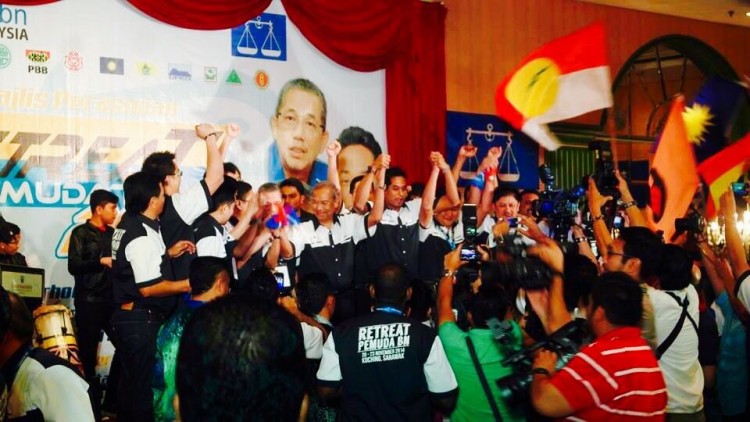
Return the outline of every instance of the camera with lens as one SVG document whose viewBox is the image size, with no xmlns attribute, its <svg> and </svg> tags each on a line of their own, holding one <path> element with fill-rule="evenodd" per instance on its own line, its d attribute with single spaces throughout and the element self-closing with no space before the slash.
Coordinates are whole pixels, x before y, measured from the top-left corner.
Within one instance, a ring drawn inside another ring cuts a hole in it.
<svg viewBox="0 0 750 422">
<path fill-rule="evenodd" d="M 509 280 L 514 286 L 528 290 L 534 290 L 543 289 L 549 287 L 552 277 L 552 270 L 542 261 L 537 257 L 528 254 L 526 245 L 521 235 L 504 235 L 498 245 L 498 249 L 506 254 L 509 258 L 508 262 L 502 263 L 500 267 L 503 272 L 504 278 Z"/>
<path fill-rule="evenodd" d="M 547 219 L 551 230 L 556 240 L 563 242 L 567 239 L 568 231 L 578 213 L 580 203 L 586 192 L 584 187 L 579 185 L 567 190 L 563 190 L 556 187 L 555 182 L 555 178 L 550 167 L 546 164 L 539 166 L 539 178 L 545 187 L 543 191 L 539 193 L 539 199 L 532 204 L 532 213 L 534 217 Z"/>
<path fill-rule="evenodd" d="M 605 196 L 610 196 L 615 200 L 619 199 L 620 193 L 617 187 L 618 181 L 615 175 L 615 167 L 612 158 L 611 146 L 608 142 L 600 141 L 591 141 L 588 146 L 589 150 L 594 151 L 595 157 L 595 165 L 594 172 L 591 176 L 594 180 L 597 187 L 600 193 Z"/>
<path fill-rule="evenodd" d="M 513 373 L 496 381 L 500 391 L 501 398 L 510 405 L 518 405 L 527 401 L 529 396 L 528 392 L 533 379 L 532 369 L 534 357 L 537 350 L 542 349 L 550 350 L 558 355 L 557 370 L 566 365 L 590 337 L 589 331 L 587 330 L 585 320 L 577 319 L 568 323 L 550 335 L 545 339 L 523 349 L 514 352 L 512 348 L 514 341 L 512 334 L 512 324 L 508 321 L 500 321 L 496 319 L 492 319 L 487 322 L 495 339 L 503 350 L 512 353 L 501 363 L 506 367 L 512 368 Z"/>
<path fill-rule="evenodd" d="M 697 212 L 694 212 L 683 218 L 675 218 L 675 230 L 677 234 L 682 234 L 683 232 L 687 232 L 693 234 L 698 234 L 702 233 L 705 227 L 706 223 L 705 219 Z"/>
</svg>

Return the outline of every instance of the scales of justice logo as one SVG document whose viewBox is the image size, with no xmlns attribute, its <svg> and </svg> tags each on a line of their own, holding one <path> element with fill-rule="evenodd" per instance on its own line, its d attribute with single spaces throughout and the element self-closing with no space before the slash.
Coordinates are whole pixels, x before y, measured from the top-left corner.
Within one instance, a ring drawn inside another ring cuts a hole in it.
<svg viewBox="0 0 750 422">
<path fill-rule="evenodd" d="M 286 61 L 286 30 L 285 25 L 286 19 L 284 15 L 280 15 L 267 13 L 264 13 L 259 16 L 244 23 L 244 24 L 232 29 L 232 55 L 237 56 Z"/>
<path fill-rule="evenodd" d="M 496 137 L 506 137 L 505 145 L 502 145 L 502 152 L 497 171 L 497 177 L 499 181 L 511 183 L 519 181 L 521 176 L 520 169 L 512 147 L 513 143 L 513 133 L 509 131 L 505 132 L 495 131 L 492 123 L 487 123 L 485 130 L 471 128 L 469 126 L 466 130 L 466 143 L 470 146 L 474 146 L 473 135 L 482 135 L 487 143 L 494 144 Z M 459 177 L 466 180 L 473 180 L 477 175 L 477 170 L 479 166 L 479 159 L 475 156 L 468 159 L 468 170 L 460 172 Z"/>
</svg>

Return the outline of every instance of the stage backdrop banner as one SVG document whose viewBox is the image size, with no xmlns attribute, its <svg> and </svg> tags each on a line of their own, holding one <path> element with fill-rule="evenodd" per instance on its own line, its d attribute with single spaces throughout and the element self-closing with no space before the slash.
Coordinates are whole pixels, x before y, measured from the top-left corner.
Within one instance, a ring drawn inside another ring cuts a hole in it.
<svg viewBox="0 0 750 422">
<path fill-rule="evenodd" d="M 153 20 L 122 1 L 76 0 L 31 7 L 0 5 L 0 213 L 22 228 L 22 250 L 31 265 L 46 268 L 49 296 L 71 306 L 73 280 L 67 271 L 67 244 L 70 231 L 89 217 L 88 197 L 95 188 L 111 189 L 122 198 L 122 180 L 139 169 L 144 157 L 152 151 L 170 150 L 176 153 L 178 165 L 184 170 L 183 187 L 199 180 L 205 171 L 205 146 L 194 134 L 194 125 L 205 121 L 221 125 L 238 123 L 243 133 L 230 145 L 226 159 L 237 164 L 246 180 L 256 187 L 278 172 L 282 160 L 270 155 L 276 151 L 270 127 L 281 87 L 291 79 L 306 78 L 319 86 L 327 101 L 326 131 L 332 140 L 347 126 L 359 126 L 372 132 L 386 151 L 384 72 L 359 73 L 331 62 L 304 39 L 286 15 L 280 2 L 275 0 L 263 14 L 234 29 L 202 31 L 177 28 Z M 324 152 L 317 160 L 325 161 Z"/>
<path fill-rule="evenodd" d="M 473 178 L 482 159 L 486 156 L 489 149 L 493 147 L 502 147 L 502 153 L 498 170 L 498 177 L 501 185 L 521 189 L 538 188 L 539 145 L 524 134 L 493 115 L 476 114 L 450 111 L 447 114 L 447 135 L 446 160 L 452 165 L 455 161 L 460 147 L 469 143 L 478 148 L 477 158 L 467 159 L 460 174 L 459 186 L 468 186 L 468 179 Z"/>
</svg>

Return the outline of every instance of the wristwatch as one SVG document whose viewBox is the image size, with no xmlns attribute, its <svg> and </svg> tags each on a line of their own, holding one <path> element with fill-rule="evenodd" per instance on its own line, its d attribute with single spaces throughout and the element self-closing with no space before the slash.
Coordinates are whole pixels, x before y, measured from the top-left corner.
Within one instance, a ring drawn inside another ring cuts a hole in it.
<svg viewBox="0 0 750 422">
<path fill-rule="evenodd" d="M 456 273 L 456 271 L 454 270 L 452 271 L 448 269 L 444 269 L 443 276 L 444 277 L 454 277 Z"/>
<path fill-rule="evenodd" d="M 208 137 L 213 136 L 217 136 L 217 132 L 213 132 L 208 134 L 203 138 L 203 140 L 207 140 Z"/>
<path fill-rule="evenodd" d="M 550 372 L 545 368 L 540 367 L 536 367 L 532 369 L 532 374 L 536 375 L 537 374 L 545 375 L 549 378 L 551 378 L 552 377 Z"/>
</svg>

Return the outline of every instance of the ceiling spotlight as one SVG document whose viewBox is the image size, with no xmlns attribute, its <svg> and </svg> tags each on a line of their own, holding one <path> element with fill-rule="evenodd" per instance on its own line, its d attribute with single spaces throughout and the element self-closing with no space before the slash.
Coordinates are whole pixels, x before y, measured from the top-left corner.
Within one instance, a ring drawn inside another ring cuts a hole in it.
<svg viewBox="0 0 750 422">
<path fill-rule="evenodd" d="M 750 17 L 750 12 L 746 12 L 745 15 L 748 17 Z"/>
</svg>

